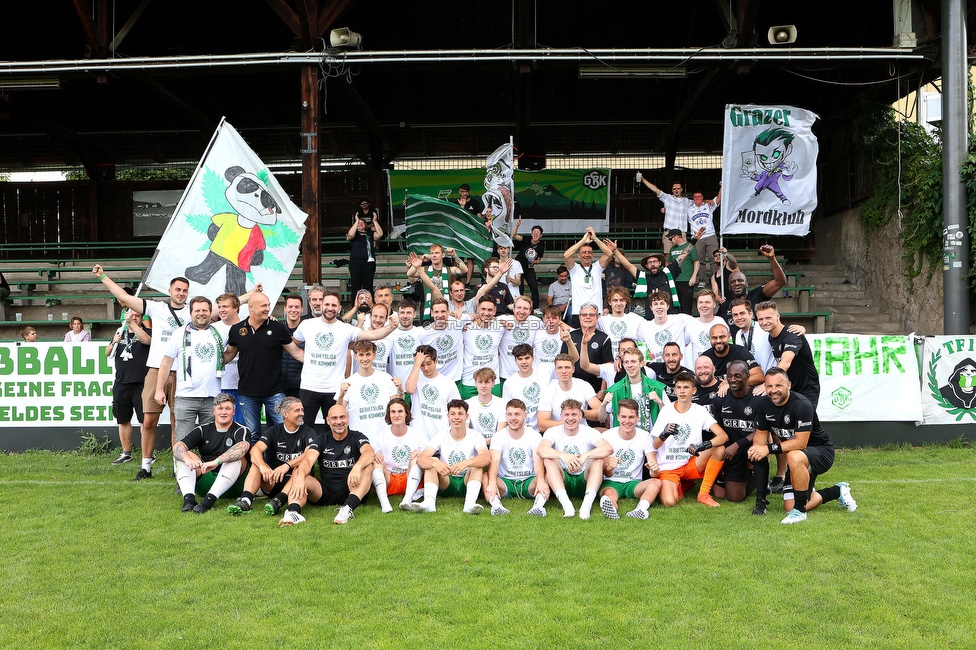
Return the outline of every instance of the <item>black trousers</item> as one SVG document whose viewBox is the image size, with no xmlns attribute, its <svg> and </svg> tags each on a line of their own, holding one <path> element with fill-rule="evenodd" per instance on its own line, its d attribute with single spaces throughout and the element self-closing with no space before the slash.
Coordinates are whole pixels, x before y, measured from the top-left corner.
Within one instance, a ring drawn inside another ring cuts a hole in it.
<svg viewBox="0 0 976 650">
<path fill-rule="evenodd" d="M 360 289 L 368 289 L 372 294 L 376 265 L 376 261 L 370 262 L 364 259 L 352 259 L 349 266 L 350 272 L 350 285 L 351 299 L 354 301 L 357 293 Z"/>
</svg>

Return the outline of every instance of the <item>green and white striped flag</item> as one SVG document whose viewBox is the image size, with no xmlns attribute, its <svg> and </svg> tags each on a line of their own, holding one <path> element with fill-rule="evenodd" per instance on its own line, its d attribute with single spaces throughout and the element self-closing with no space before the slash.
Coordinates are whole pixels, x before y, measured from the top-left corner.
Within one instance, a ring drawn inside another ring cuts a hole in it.
<svg viewBox="0 0 976 650">
<path fill-rule="evenodd" d="M 479 263 L 491 256 L 493 248 L 491 239 L 483 221 L 475 214 L 461 208 L 458 204 L 424 195 L 417 195 L 406 193 L 406 237 L 408 251 L 422 255 L 428 253 L 432 244 L 441 244 L 445 249 L 454 248 L 460 258 L 476 259 Z"/>
</svg>

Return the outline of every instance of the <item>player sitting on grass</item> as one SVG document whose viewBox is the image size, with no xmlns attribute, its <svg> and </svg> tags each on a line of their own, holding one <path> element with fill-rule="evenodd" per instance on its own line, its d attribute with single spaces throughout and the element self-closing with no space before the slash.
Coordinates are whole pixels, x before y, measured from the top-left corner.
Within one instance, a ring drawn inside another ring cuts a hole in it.
<svg viewBox="0 0 976 650">
<path fill-rule="evenodd" d="M 683 371 L 674 378 L 676 401 L 663 408 L 651 432 L 653 445 L 657 453 L 662 483 L 660 497 L 663 507 L 675 506 L 681 497 L 680 481 L 702 479 L 697 502 L 712 507 L 720 506 L 709 493 L 724 463 L 723 459 L 724 445 L 728 437 L 707 408 L 692 402 L 692 397 L 696 389 L 696 379 L 692 373 Z M 703 440 L 703 430 L 715 435 L 712 440 Z"/>
<path fill-rule="evenodd" d="M 346 524 L 369 490 L 374 454 L 368 438 L 362 433 L 348 430 L 348 413 L 343 406 L 337 405 L 330 408 L 328 415 L 329 430 L 319 436 L 308 446 L 295 470 L 291 479 L 282 492 L 288 499 L 287 509 L 279 523 L 279 527 L 298 524 L 306 520 L 301 513 L 306 502 L 317 506 L 341 505 L 334 520 L 335 524 Z M 317 461 L 320 479 L 310 475 Z"/>
<path fill-rule="evenodd" d="M 596 430 L 581 423 L 583 416 L 582 405 L 578 400 L 568 399 L 561 402 L 560 413 L 562 424 L 547 429 L 537 453 L 545 464 L 545 475 L 551 491 L 564 509 L 564 518 L 572 518 L 577 513 L 570 498 L 583 498 L 578 515 L 582 519 L 589 519 L 592 506 L 602 481 L 604 461 L 613 451 Z"/>
<path fill-rule="evenodd" d="M 395 397 L 387 404 L 386 421 L 389 426 L 379 435 L 374 448 L 374 467 L 372 471 L 372 481 L 383 513 L 393 512 L 388 496 L 403 495 L 403 499 L 400 504 L 400 509 L 408 511 L 422 479 L 423 471 L 416 465 L 416 459 L 427 446 L 427 439 L 421 432 L 409 426 L 412 420 L 411 409 L 403 398 Z"/>
<path fill-rule="evenodd" d="M 231 497 L 239 496 L 243 487 L 244 471 L 247 467 L 246 455 L 250 447 L 248 430 L 242 425 L 234 422 L 236 403 L 233 396 L 221 392 L 214 399 L 213 409 L 214 421 L 194 428 L 173 446 L 173 455 L 176 461 L 176 479 L 183 497 L 182 512 L 192 511 L 201 514 L 211 509 L 218 498 L 225 494 Z M 196 490 L 206 495 L 201 503 L 197 504 L 194 496 Z M 197 449 L 198 455 L 189 449 Z"/>
<path fill-rule="evenodd" d="M 283 423 L 267 428 L 259 439 L 250 449 L 251 466 L 245 479 L 243 492 L 236 502 L 228 507 L 228 512 L 235 516 L 250 513 L 255 495 L 259 489 L 271 497 L 266 507 L 267 514 L 276 514 L 281 505 L 279 500 L 275 499 L 289 479 L 293 470 L 299 463 L 299 459 L 307 448 L 315 439 L 317 435 L 314 429 L 304 424 L 304 410 L 300 399 L 293 397 L 285 397 L 276 409 L 283 418 Z"/>
<path fill-rule="evenodd" d="M 432 438 L 417 460 L 417 464 L 424 470 L 424 500 L 411 506 L 415 512 L 435 512 L 437 495 L 448 497 L 464 497 L 464 513 L 479 514 L 485 509 L 476 502 L 482 487 L 482 479 L 485 469 L 491 461 L 484 436 L 467 427 L 468 413 L 467 403 L 460 399 L 452 399 L 448 404 L 449 429 Z M 435 459 L 434 454 L 439 452 L 440 457 Z"/>
<path fill-rule="evenodd" d="M 608 519 L 619 519 L 618 498 L 639 499 L 638 506 L 626 515 L 641 520 L 648 518 L 647 510 L 660 493 L 661 481 L 658 477 L 657 454 L 651 443 L 649 432 L 637 427 L 640 407 L 634 399 L 626 398 L 618 402 L 616 415 L 619 425 L 603 433 L 602 437 L 613 449 L 613 454 L 604 460 L 603 481 L 600 488 L 600 508 Z M 652 477 L 642 481 L 644 459 Z"/>
<path fill-rule="evenodd" d="M 535 498 L 532 515 L 546 516 L 545 503 L 549 495 L 549 488 L 546 482 L 544 465 L 536 452 L 543 437 L 536 430 L 526 426 L 526 404 L 518 399 L 512 399 L 507 403 L 505 416 L 507 427 L 498 432 L 491 442 L 490 450 L 491 460 L 484 488 L 485 499 L 492 507 L 491 516 L 510 514 L 510 510 L 501 505 L 501 497 Z"/>
</svg>

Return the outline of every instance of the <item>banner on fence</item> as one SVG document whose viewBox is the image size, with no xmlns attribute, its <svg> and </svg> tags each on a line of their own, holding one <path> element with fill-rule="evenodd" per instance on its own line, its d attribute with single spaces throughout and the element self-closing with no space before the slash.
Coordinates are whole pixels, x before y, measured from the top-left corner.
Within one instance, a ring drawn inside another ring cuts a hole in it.
<svg viewBox="0 0 976 650">
<path fill-rule="evenodd" d="M 609 229 L 609 169 L 588 168 L 584 169 L 558 169 L 536 172 L 514 171 L 515 198 L 518 204 L 517 213 L 522 216 L 521 234 L 528 235 L 532 226 L 537 224 L 543 227 L 545 233 L 572 233 L 578 236 L 588 225 L 603 233 Z M 405 220 L 404 203 L 405 193 L 424 195 L 455 202 L 459 195 L 458 189 L 461 184 L 471 185 L 473 195 L 481 202 L 484 196 L 478 196 L 478 188 L 484 187 L 486 174 L 484 167 L 470 169 L 423 171 L 389 171 L 390 194 L 395 224 L 403 224 Z"/>
<path fill-rule="evenodd" d="M 922 384 L 923 424 L 973 424 L 976 420 L 976 357 L 976 336 L 936 336 L 926 338 L 924 343 Z"/>
<path fill-rule="evenodd" d="M 811 216 L 817 205 L 817 172 L 816 165 L 819 148 L 816 136 L 812 132 L 812 127 L 818 116 L 810 111 L 790 106 L 726 105 L 725 117 L 721 216 L 723 234 L 758 233 L 773 235 L 805 235 L 809 232 Z"/>
<path fill-rule="evenodd" d="M 0 344 L 0 421 L 5 426 L 31 427 L 110 426 L 115 425 L 115 416 L 112 407 L 112 391 L 115 370 L 104 353 L 104 342 L 74 343 Z"/>
<path fill-rule="evenodd" d="M 922 415 L 921 397 L 919 391 L 919 369 L 913 339 L 909 336 L 862 335 L 835 333 L 807 335 L 820 378 L 821 387 L 818 414 L 821 421 L 919 421 Z"/>
</svg>

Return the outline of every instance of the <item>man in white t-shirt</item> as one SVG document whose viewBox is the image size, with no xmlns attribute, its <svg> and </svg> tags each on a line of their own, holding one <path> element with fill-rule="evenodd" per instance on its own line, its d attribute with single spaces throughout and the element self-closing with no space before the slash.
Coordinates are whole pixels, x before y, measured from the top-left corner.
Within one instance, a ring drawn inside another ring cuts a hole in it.
<svg viewBox="0 0 976 650">
<path fill-rule="evenodd" d="M 401 380 L 381 371 L 375 370 L 372 365 L 376 355 L 376 345 L 371 341 L 357 341 L 352 348 L 359 369 L 341 384 L 340 390 L 335 396 L 335 403 L 344 406 L 348 413 L 350 429 L 357 431 L 367 436 L 375 447 L 376 438 L 386 426 L 385 421 L 386 407 L 392 397 L 403 397 L 403 388 Z"/>
<path fill-rule="evenodd" d="M 578 401 L 570 399 L 560 405 L 562 424 L 547 430 L 538 449 L 538 454 L 545 464 L 545 475 L 551 491 L 564 509 L 564 518 L 572 518 L 577 513 L 570 498 L 583 498 L 578 514 L 581 519 L 589 519 L 592 507 L 603 478 L 604 461 L 613 451 L 609 444 L 601 438 L 599 432 L 581 423 L 583 416 L 582 406 Z"/>
<path fill-rule="evenodd" d="M 507 424 L 492 441 L 490 447 L 491 460 L 484 486 L 485 499 L 491 506 L 491 516 L 510 514 L 510 510 L 502 506 L 501 497 L 534 498 L 535 502 L 529 514 L 546 517 L 545 504 L 549 496 L 549 487 L 545 477 L 545 467 L 537 452 L 542 439 L 539 432 L 526 426 L 526 406 L 520 399 L 512 399 L 506 403 L 505 419 Z"/>
<path fill-rule="evenodd" d="M 527 426 L 532 429 L 538 429 L 538 406 L 543 392 L 548 386 L 550 382 L 540 378 L 539 373 L 534 366 L 534 351 L 530 345 L 524 343 L 514 346 L 512 353 L 516 361 L 518 373 L 508 378 L 504 385 L 502 399 L 506 403 L 513 399 L 517 399 L 525 404 L 525 414 Z"/>
<path fill-rule="evenodd" d="M 551 382 L 542 392 L 537 413 L 538 419 L 538 429 L 542 432 L 546 432 L 549 428 L 562 424 L 561 418 L 561 404 L 568 399 L 573 399 L 581 403 L 587 419 L 597 420 L 600 403 L 592 386 L 586 381 L 573 377 L 574 364 L 570 355 L 564 353 L 556 356 L 555 364 L 556 380 Z"/>
<path fill-rule="evenodd" d="M 686 337 L 689 342 L 687 350 L 690 359 L 696 359 L 707 350 L 711 349 L 710 332 L 712 326 L 721 323 L 727 325 L 724 320 L 715 315 L 717 304 L 714 294 L 710 289 L 702 289 L 695 293 L 699 315 L 697 319 L 693 318 L 685 319 L 685 329 Z"/>
<path fill-rule="evenodd" d="M 649 297 L 654 320 L 645 321 L 642 339 L 647 344 L 649 353 L 653 357 L 647 360 L 653 363 L 663 361 L 663 350 L 665 345 L 670 342 L 677 343 L 680 347 L 683 357 L 687 357 L 688 336 L 686 330 L 687 324 L 691 317 L 684 314 L 667 314 L 670 306 L 670 297 L 662 291 L 653 291 Z"/>
<path fill-rule="evenodd" d="M 429 440 L 447 428 L 447 405 L 452 400 L 461 398 L 456 384 L 437 370 L 437 352 L 433 347 L 426 345 L 417 346 L 413 368 L 410 373 L 404 386 L 405 392 L 410 395 L 414 427 L 420 431 Z"/>
<path fill-rule="evenodd" d="M 230 328 L 241 321 L 240 310 L 240 298 L 232 293 L 224 293 L 217 297 L 214 303 L 218 319 L 214 324 L 226 344 Z M 236 400 L 238 393 L 237 389 L 239 381 L 238 358 L 236 357 L 230 361 L 224 363 L 224 373 L 221 379 L 220 392 L 231 395 Z M 243 414 L 237 409 L 235 400 L 234 421 L 240 424 L 244 424 Z M 283 352 L 290 359 L 294 359 L 287 352 Z"/>
<path fill-rule="evenodd" d="M 224 369 L 223 353 L 226 343 L 216 327 L 211 324 L 212 302 L 203 296 L 196 296 L 190 300 L 191 322 L 174 332 L 167 345 L 160 363 L 155 390 L 155 400 L 162 407 L 167 401 L 165 388 L 166 380 L 171 370 L 175 370 L 177 383 L 176 390 L 177 401 L 175 406 L 177 422 L 176 437 L 178 442 L 196 426 L 210 423 L 214 420 L 213 407 L 213 398 L 220 393 L 220 379 Z"/>
<path fill-rule="evenodd" d="M 477 394 L 477 390 L 474 384 L 474 372 L 481 367 L 491 368 L 499 376 L 499 348 L 502 336 L 505 330 L 500 321 L 495 318 L 496 306 L 491 297 L 485 296 L 479 300 L 476 314 L 466 326 L 463 335 L 463 363 L 460 393 L 462 400 Z M 497 382 L 492 392 L 497 396 L 501 397 L 501 385 Z"/>
<path fill-rule="evenodd" d="M 335 403 L 335 395 L 339 392 L 346 375 L 349 346 L 358 340 L 371 341 L 384 338 L 396 328 L 392 324 L 377 329 L 363 330 L 339 320 L 341 308 L 338 292 L 327 290 L 323 298 L 323 310 L 320 318 L 310 318 L 301 322 L 293 335 L 295 343 L 305 343 L 300 395 L 306 421 L 313 424 L 320 409 L 325 416 Z"/>
<path fill-rule="evenodd" d="M 403 495 L 399 508 L 408 511 L 422 479 L 423 472 L 416 464 L 416 459 L 429 443 L 425 435 L 409 426 L 412 420 L 409 405 L 402 397 L 393 397 L 387 406 L 385 420 L 388 426 L 381 432 L 376 443 L 370 443 L 374 448 L 374 468 L 372 472 L 372 482 L 383 513 L 393 512 L 388 496 Z"/>
<path fill-rule="evenodd" d="M 606 269 L 613 254 L 608 245 L 597 237 L 593 228 L 588 227 L 580 240 L 564 252 L 564 264 L 569 271 L 572 288 L 571 313 L 572 318 L 569 324 L 575 328 L 579 326 L 579 310 L 584 304 L 591 303 L 598 305 L 603 305 L 602 273 Z M 603 253 L 598 262 L 593 261 L 593 244 L 598 246 Z M 573 259 L 579 253 L 579 264 Z"/>
<path fill-rule="evenodd" d="M 389 337 L 389 362 L 387 366 L 387 372 L 392 376 L 405 380 L 413 366 L 413 358 L 423 330 L 414 326 L 417 309 L 417 304 L 409 298 L 405 298 L 399 303 L 396 313 L 396 327 Z"/>
<path fill-rule="evenodd" d="M 493 370 L 489 368 L 480 368 L 474 372 L 474 378 L 478 394 L 465 400 L 468 405 L 469 427 L 482 434 L 489 444 L 493 436 L 505 423 L 505 402 L 502 398 L 495 396 L 492 392 L 497 378 Z"/>
<path fill-rule="evenodd" d="M 728 437 L 707 408 L 691 401 L 696 388 L 696 379 L 692 373 L 682 371 L 675 378 L 674 384 L 676 401 L 665 406 L 659 415 L 651 432 L 653 445 L 657 452 L 657 459 L 662 483 L 660 495 L 661 504 L 665 507 L 671 507 L 677 504 L 682 495 L 680 481 L 702 479 L 697 502 L 710 507 L 720 507 L 709 493 L 724 463 L 723 457 L 724 445 Z M 714 434 L 714 438 L 704 442 L 702 434 L 705 430 Z"/>
<path fill-rule="evenodd" d="M 130 295 L 120 286 L 110 279 L 99 264 L 95 264 L 92 272 L 119 302 L 124 307 L 150 318 L 153 324 L 149 354 L 147 361 L 148 371 L 145 379 L 142 397 L 144 415 L 141 430 L 142 465 L 134 480 L 152 478 L 151 466 L 155 459 L 154 452 L 158 420 L 163 408 L 155 399 L 158 370 L 164 350 L 175 330 L 190 322 L 190 311 L 186 303 L 190 282 L 184 277 L 172 278 L 169 288 L 169 300 L 165 302 L 145 299 Z M 167 400 L 171 407 L 171 443 L 176 444 L 176 417 L 174 408 L 176 379 L 175 374 L 171 373 L 165 384 Z"/>
<path fill-rule="evenodd" d="M 607 291 L 611 313 L 598 318 L 596 326 L 598 330 L 604 332 L 610 339 L 613 358 L 618 357 L 620 341 L 625 338 L 630 338 L 636 340 L 642 335 L 645 319 L 633 313 L 627 313 L 627 309 L 631 303 L 631 294 L 625 287 L 617 286 L 611 286 Z"/>
<path fill-rule="evenodd" d="M 412 504 L 414 512 L 435 512 L 437 495 L 448 497 L 464 497 L 463 513 L 480 514 L 484 508 L 476 502 L 481 490 L 484 472 L 490 463 L 490 456 L 483 436 L 467 427 L 467 405 L 463 400 L 455 399 L 448 402 L 448 418 L 450 426 L 431 439 L 426 448 L 417 459 L 417 463 L 424 472 L 424 498 L 422 502 Z"/>
<path fill-rule="evenodd" d="M 431 310 L 432 322 L 422 327 L 418 339 L 418 345 L 429 345 L 437 350 L 438 356 L 438 370 L 451 380 L 460 383 L 463 366 L 463 324 L 466 320 L 459 320 L 452 318 L 449 314 L 449 304 L 442 298 L 436 297 L 431 299 Z"/>
<path fill-rule="evenodd" d="M 713 213 L 721 202 L 721 188 L 712 201 L 704 201 L 702 192 L 693 192 L 692 203 L 688 207 L 688 218 L 689 232 L 694 233 L 698 232 L 701 228 L 705 229 L 704 234 L 700 236 L 695 244 L 699 259 L 703 265 L 711 265 L 711 274 L 707 266 L 702 269 L 695 280 L 700 283 L 707 280 L 708 276 L 719 271 L 718 266 L 713 263 L 713 252 L 718 249 L 718 242 L 713 220 Z"/>
<path fill-rule="evenodd" d="M 376 345 L 376 355 L 372 365 L 375 370 L 385 372 L 389 374 L 388 369 L 391 345 L 391 338 L 395 332 L 394 332 L 381 339 L 371 341 Z M 390 309 L 385 303 L 377 303 L 372 306 L 369 317 L 361 329 L 379 329 L 389 324 L 389 319 Z M 358 371 L 358 366 L 353 358 L 353 372 Z"/>
<path fill-rule="evenodd" d="M 566 324 L 562 322 L 562 308 L 549 305 L 543 311 L 543 323 L 544 329 L 539 331 L 536 335 L 534 344 L 535 350 L 535 361 L 542 379 L 546 381 L 552 381 L 555 377 L 555 369 L 554 364 L 556 356 L 560 353 L 563 344 L 573 344 L 570 335 L 571 328 Z"/>
<path fill-rule="evenodd" d="M 543 328 L 542 320 L 532 314 L 532 299 L 527 296 L 521 296 L 514 300 L 513 315 L 499 318 L 505 328 L 500 343 L 499 351 L 500 361 L 500 375 L 504 381 L 519 372 L 512 351 L 515 346 L 522 344 L 534 345 L 536 337 Z"/>
<path fill-rule="evenodd" d="M 639 406 L 632 398 L 619 401 L 616 415 L 619 425 L 603 433 L 603 438 L 613 449 L 613 454 L 604 460 L 603 479 L 599 492 L 601 510 L 608 519 L 619 519 L 619 498 L 638 499 L 638 506 L 626 515 L 630 517 L 643 520 L 647 518 L 647 510 L 659 494 L 661 485 L 655 451 L 651 443 L 649 432 L 637 426 Z M 645 459 L 651 478 L 642 481 Z"/>
</svg>

